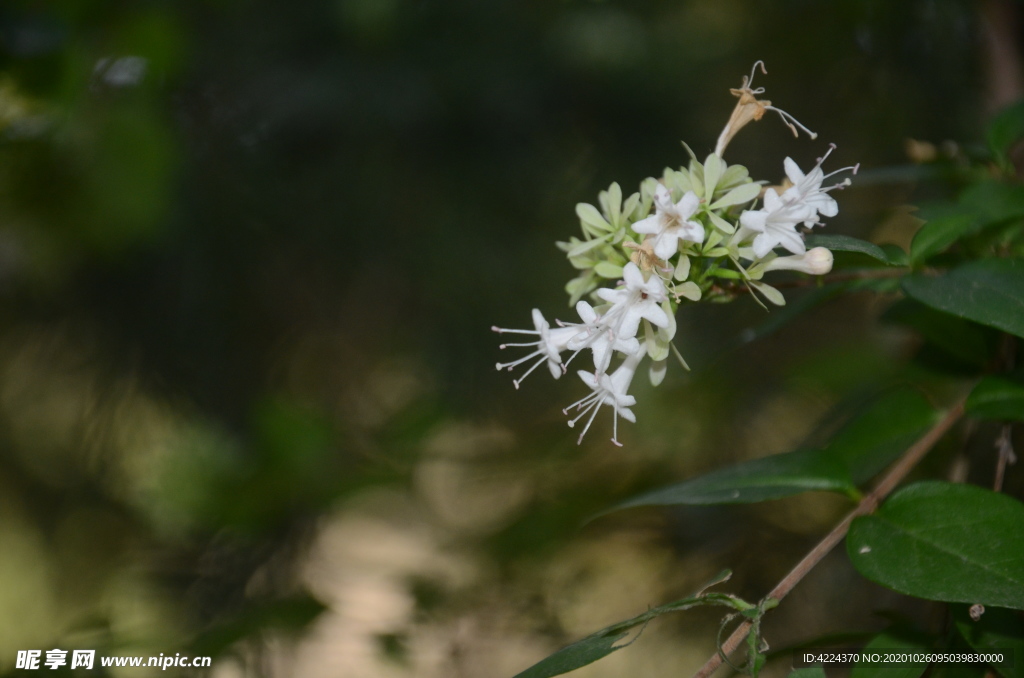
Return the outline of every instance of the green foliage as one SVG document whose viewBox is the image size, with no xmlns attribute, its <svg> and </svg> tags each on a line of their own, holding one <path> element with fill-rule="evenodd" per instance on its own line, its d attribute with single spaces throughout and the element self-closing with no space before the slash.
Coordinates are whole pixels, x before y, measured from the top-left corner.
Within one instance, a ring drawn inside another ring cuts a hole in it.
<svg viewBox="0 0 1024 678">
<path fill-rule="evenodd" d="M 922 262 L 945 250 L 962 237 L 977 232 L 981 226 L 974 214 L 953 214 L 928 221 L 915 235 L 911 245 L 910 258 L 913 262 Z"/>
<path fill-rule="evenodd" d="M 1019 101 L 1000 112 L 990 124 L 986 137 L 989 148 L 995 157 L 1004 167 L 1008 167 L 1007 153 L 1014 144 L 1024 137 L 1024 101 Z"/>
<path fill-rule="evenodd" d="M 548 678 L 566 673 L 596 661 L 635 642 L 639 637 L 639 633 L 632 641 L 622 642 L 633 628 L 640 626 L 642 630 L 647 623 L 665 613 L 680 611 L 703 605 L 718 605 L 740 610 L 751 609 L 755 607 L 729 594 L 703 593 L 704 589 L 721 583 L 729 579 L 730 573 L 726 570 L 710 581 L 696 595 L 653 608 L 640 615 L 604 628 L 562 649 L 515 676 L 514 678 Z"/>
<path fill-rule="evenodd" d="M 986 259 L 966 263 L 940 275 L 915 274 L 904 278 L 902 288 L 907 295 L 935 309 L 1010 333 L 1024 338 L 1024 259 Z"/>
<path fill-rule="evenodd" d="M 815 490 L 835 491 L 854 497 L 858 496 L 858 485 L 869 479 L 897 456 L 935 420 L 935 412 L 920 394 L 911 390 L 899 390 L 882 397 L 844 427 L 827 447 L 817 450 L 802 450 L 765 457 L 729 466 L 685 482 L 643 494 L 612 507 L 608 512 L 639 506 L 751 503 L 775 499 Z"/>
<path fill-rule="evenodd" d="M 849 236 L 836 234 L 813 234 L 806 236 L 805 241 L 808 247 L 825 247 L 833 251 L 859 253 L 890 266 L 904 265 L 905 261 L 898 253 L 890 253 L 878 245 L 870 242 Z"/>
<path fill-rule="evenodd" d="M 967 412 L 973 416 L 985 419 L 1024 421 L 1024 387 L 1021 383 L 1004 378 L 996 377 L 985 377 L 973 390 L 967 400 L 966 405 Z"/>
<path fill-rule="evenodd" d="M 969 605 L 952 605 L 951 608 L 957 631 L 975 651 L 986 653 L 996 652 L 1004 654 L 1004 661 L 992 664 L 1003 678 L 1024 678 L 1024 663 L 1020 659 L 1024 654 L 1024 616 L 1019 612 L 994 607 L 986 608 L 977 619 L 971 617 Z"/>
<path fill-rule="evenodd" d="M 971 603 L 1024 609 L 1024 529 L 1024 504 L 1006 495 L 967 485 L 930 481 L 911 485 L 894 494 L 875 514 L 857 518 L 851 526 L 847 539 L 847 551 L 855 567 L 867 578 L 906 594 L 938 601 Z"/>
<path fill-rule="evenodd" d="M 896 629 L 889 629 L 871 639 L 863 649 L 864 653 L 900 652 L 917 653 L 929 651 L 931 646 L 928 639 Z M 850 678 L 919 678 L 928 667 L 928 662 L 859 663 L 854 664 L 850 673 Z"/>
</svg>

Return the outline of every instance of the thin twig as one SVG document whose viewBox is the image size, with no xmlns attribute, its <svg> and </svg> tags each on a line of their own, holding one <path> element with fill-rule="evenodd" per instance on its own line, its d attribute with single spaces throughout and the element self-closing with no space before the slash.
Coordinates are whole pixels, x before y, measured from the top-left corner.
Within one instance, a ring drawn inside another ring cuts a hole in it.
<svg viewBox="0 0 1024 678">
<path fill-rule="evenodd" d="M 851 523 L 856 517 L 872 513 L 938 441 L 963 415 L 966 395 L 949 410 L 945 416 L 911 446 L 883 477 L 871 492 L 863 498 L 855 509 L 849 514 L 790 571 L 766 597 L 780 602 L 845 536 Z M 694 676 L 694 678 L 707 678 L 722 665 L 723 659 L 736 650 L 746 637 L 752 625 L 748 619 L 738 626 L 721 647 Z"/>
<path fill-rule="evenodd" d="M 1006 467 L 1016 462 L 1016 458 L 1012 444 L 1012 424 L 1004 424 L 1001 430 L 1001 433 L 995 444 L 997 451 L 997 463 L 993 487 L 994 491 L 999 492 L 1002 490 Z"/>
</svg>

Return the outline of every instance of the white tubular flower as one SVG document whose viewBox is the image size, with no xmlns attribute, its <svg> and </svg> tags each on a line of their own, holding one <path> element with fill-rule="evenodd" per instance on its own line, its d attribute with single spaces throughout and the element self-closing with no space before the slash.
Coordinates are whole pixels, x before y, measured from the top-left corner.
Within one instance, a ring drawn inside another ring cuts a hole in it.
<svg viewBox="0 0 1024 678">
<path fill-rule="evenodd" d="M 764 268 L 765 272 L 776 270 L 793 270 L 813 275 L 824 275 L 831 271 L 833 264 L 833 253 L 825 247 L 815 247 L 800 255 L 794 255 L 776 258 L 767 263 Z"/>
<path fill-rule="evenodd" d="M 827 179 L 842 172 L 849 171 L 855 175 L 859 169 L 859 165 L 841 168 L 826 175 L 821 168 L 823 163 L 835 148 L 835 144 L 830 144 L 830 148 L 823 157 L 818 159 L 816 165 L 805 175 L 791 158 L 785 158 L 784 165 L 786 176 L 793 185 L 783 193 L 783 199 L 803 204 L 813 211 L 812 216 L 803 223 L 809 227 L 816 225 L 819 216 L 834 217 L 838 212 L 838 203 L 828 193 L 833 190 L 841 190 L 852 183 L 849 178 L 822 189 L 822 183 Z"/>
<path fill-rule="evenodd" d="M 613 433 L 612 442 L 618 446 L 622 445 L 617 439 L 617 421 L 619 416 L 635 424 L 635 416 L 630 409 L 636 402 L 635 397 L 626 394 L 639 364 L 646 353 L 646 346 L 641 344 L 636 352 L 629 356 L 610 376 L 602 372 L 594 373 L 579 370 L 578 375 L 593 392 L 563 410 L 564 415 L 574 408 L 581 413 L 567 423 L 570 427 L 574 427 L 576 423 L 589 413 L 586 424 L 578 439 L 580 445 L 602 405 L 610 405 L 613 409 Z"/>
<path fill-rule="evenodd" d="M 577 333 L 568 341 L 568 348 L 575 351 L 564 364 L 568 365 L 579 351 L 588 348 L 592 349 L 595 368 L 602 373 L 610 363 L 613 352 L 618 351 L 628 355 L 638 351 L 639 343 L 635 337 L 625 338 L 619 337 L 603 320 L 590 304 L 582 300 L 577 303 L 576 308 L 583 323 L 575 326 Z"/>
<path fill-rule="evenodd" d="M 612 308 L 604 314 L 603 319 L 617 338 L 626 340 L 635 337 L 639 327 L 640 320 L 645 318 L 658 327 L 666 327 L 669 322 L 667 314 L 659 305 L 668 298 L 663 282 L 656 275 L 652 275 L 646 281 L 638 266 L 630 261 L 623 270 L 624 289 L 613 289 L 604 288 L 597 290 L 597 295 L 612 304 Z"/>
<path fill-rule="evenodd" d="M 793 185 L 783 193 L 783 200 L 791 200 L 809 208 L 810 217 L 804 221 L 804 225 L 810 227 L 817 223 L 819 215 L 830 217 L 836 216 L 838 212 L 838 204 L 821 186 L 825 176 L 821 168 L 822 159 L 805 175 L 791 158 L 785 157 L 784 164 L 786 176 Z"/>
<path fill-rule="evenodd" d="M 654 236 L 653 248 L 657 257 L 666 261 L 677 252 L 679 240 L 700 243 L 704 241 L 705 231 L 703 225 L 698 221 L 692 219 L 699 206 L 700 200 L 693 191 L 687 191 L 677 203 L 672 203 L 669 190 L 663 184 L 658 184 L 654 198 L 656 213 L 633 224 L 632 228 L 636 233 Z"/>
<path fill-rule="evenodd" d="M 540 365 L 546 362 L 553 377 L 557 379 L 562 375 L 563 371 L 560 359 L 560 353 L 565 350 L 571 338 L 580 332 L 577 327 L 560 327 L 552 330 L 538 309 L 533 309 L 532 316 L 535 326 L 534 330 L 509 329 L 492 327 L 492 332 L 533 335 L 539 336 L 537 341 L 501 344 L 499 348 L 504 349 L 508 347 L 537 347 L 534 351 L 519 359 L 508 363 L 496 363 L 496 370 L 506 369 L 512 371 L 515 367 L 532 359 L 537 358 L 525 373 L 518 379 L 512 381 L 517 390 L 523 380 Z"/>
<path fill-rule="evenodd" d="M 806 250 L 802 236 L 795 228 L 801 223 L 814 218 L 814 213 L 812 209 L 798 202 L 781 198 L 774 189 L 769 188 L 766 192 L 763 201 L 763 207 L 759 210 L 742 212 L 739 223 L 745 228 L 758 233 L 753 242 L 754 253 L 759 258 L 766 256 L 774 247 L 781 246 L 795 254 L 803 254 Z"/>
<path fill-rule="evenodd" d="M 848 170 L 855 174 L 859 166 L 846 167 L 827 174 L 822 173 L 821 165 L 836 147 L 832 143 L 829 150 L 808 173 L 804 174 L 791 158 L 785 158 L 784 166 L 787 177 L 793 185 L 786 189 L 780 197 L 774 189 L 766 190 L 762 209 L 744 212 L 739 219 L 744 228 L 760 233 L 753 242 L 754 253 L 759 258 L 766 256 L 774 247 L 781 246 L 794 254 L 803 254 L 806 249 L 801 234 L 795 230 L 800 223 L 808 227 L 816 225 L 820 216 L 832 217 L 838 213 L 838 204 L 827 192 L 843 188 L 851 183 L 849 178 L 826 188 L 822 188 L 823 180 Z"/>
</svg>

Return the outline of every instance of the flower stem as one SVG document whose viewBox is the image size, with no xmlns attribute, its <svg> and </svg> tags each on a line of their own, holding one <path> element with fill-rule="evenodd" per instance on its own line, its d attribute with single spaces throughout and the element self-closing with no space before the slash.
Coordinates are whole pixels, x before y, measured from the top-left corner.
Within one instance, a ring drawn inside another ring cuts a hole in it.
<svg viewBox="0 0 1024 678">
<path fill-rule="evenodd" d="M 845 536 L 852 522 L 856 517 L 872 513 L 943 436 L 962 416 L 966 398 L 966 394 L 946 413 L 944 417 L 912 445 L 881 479 L 872 491 L 861 500 L 857 507 L 838 524 L 779 582 L 765 598 L 781 601 Z M 752 621 L 745 621 L 735 629 L 716 654 L 711 656 L 693 678 L 708 678 L 720 667 L 726 657 L 737 649 L 746 638 L 752 625 Z"/>
</svg>

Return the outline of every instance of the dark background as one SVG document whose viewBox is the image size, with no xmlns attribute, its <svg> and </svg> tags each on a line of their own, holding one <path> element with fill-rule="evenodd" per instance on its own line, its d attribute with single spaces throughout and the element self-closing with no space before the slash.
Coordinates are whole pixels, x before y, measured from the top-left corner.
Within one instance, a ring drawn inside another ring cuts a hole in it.
<svg viewBox="0 0 1024 678">
<path fill-rule="evenodd" d="M 426 0 L 57 2 L 6 1 L 0 9 L 0 669 L 12 670 L 17 649 L 96 648 L 100 654 L 209 654 L 217 676 L 510 676 L 568 640 L 688 592 L 725 566 L 737 570 L 731 589 L 756 600 L 847 506 L 835 497 L 808 495 L 759 507 L 623 513 L 580 527 L 585 517 L 635 492 L 729 463 L 822 439 L 843 409 L 898 371 L 909 350 L 907 336 L 875 321 L 890 300 L 864 295 L 826 305 L 771 335 L 744 342 L 769 316 L 747 298 L 729 306 L 683 308 L 677 342 L 694 370 L 674 369 L 658 390 L 637 379 L 637 424 L 619 428 L 625 449 L 613 448 L 606 415 L 579 448 L 559 409 L 580 396 L 575 376 L 555 382 L 539 372 L 515 392 L 489 326 L 526 327 L 531 307 L 569 320 L 563 285 L 575 273 L 552 243 L 579 234 L 573 208 L 617 180 L 628 195 L 645 178 L 688 160 L 681 139 L 704 157 L 736 102 L 729 92 L 758 58 L 767 62 L 766 96 L 821 135 L 797 139 L 773 116 L 742 131 L 726 154 L 757 177 L 778 181 L 787 154 L 806 167 L 834 141 L 832 168 L 860 162 L 862 170 L 827 231 L 905 244 L 916 226 L 907 204 L 949 194 L 945 182 L 909 163 L 907 139 L 932 143 L 920 153 L 968 154 L 993 110 L 1020 95 L 1013 3 L 866 0 L 516 1 Z M 911 610 L 907 601 L 861 581 L 837 553 L 775 614 L 767 636 L 781 646 L 828 630 L 880 628 L 878 609 Z M 579 675 L 683 675 L 713 651 L 717 616 L 697 613 L 651 626 L 641 643 Z"/>
</svg>

